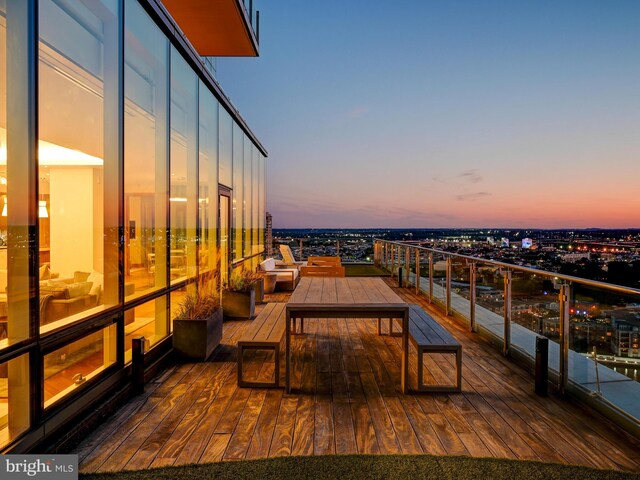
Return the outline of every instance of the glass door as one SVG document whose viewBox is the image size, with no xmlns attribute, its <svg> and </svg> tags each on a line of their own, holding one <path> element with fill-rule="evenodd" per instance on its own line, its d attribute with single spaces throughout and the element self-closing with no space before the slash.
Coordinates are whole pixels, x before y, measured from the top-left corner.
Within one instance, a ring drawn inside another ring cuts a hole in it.
<svg viewBox="0 0 640 480">
<path fill-rule="evenodd" d="M 220 268 L 220 273 L 222 282 L 226 282 L 228 279 L 230 263 L 229 236 L 230 214 L 230 195 L 226 192 L 219 194 L 219 231 L 220 239 L 219 239 L 221 263 Z"/>
</svg>

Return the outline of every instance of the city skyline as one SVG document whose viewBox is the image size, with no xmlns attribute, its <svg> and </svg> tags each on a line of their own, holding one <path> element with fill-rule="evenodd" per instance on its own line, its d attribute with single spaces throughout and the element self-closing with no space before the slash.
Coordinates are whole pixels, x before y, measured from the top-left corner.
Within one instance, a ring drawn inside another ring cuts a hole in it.
<svg viewBox="0 0 640 480">
<path fill-rule="evenodd" d="M 262 17 L 261 57 L 250 63 L 237 59 L 219 59 L 218 74 L 231 97 L 269 149 L 268 197 L 275 228 L 313 227 L 320 228 L 434 228 L 457 227 L 502 228 L 631 228 L 640 225 L 640 202 L 633 182 L 640 172 L 640 147 L 636 136 L 640 122 L 640 66 L 634 60 L 640 41 L 634 19 L 640 18 L 640 4 L 629 1 L 606 5 L 596 1 L 507 5 L 499 2 L 396 2 L 392 7 L 386 2 L 324 2 L 303 5 L 276 1 Z"/>
</svg>

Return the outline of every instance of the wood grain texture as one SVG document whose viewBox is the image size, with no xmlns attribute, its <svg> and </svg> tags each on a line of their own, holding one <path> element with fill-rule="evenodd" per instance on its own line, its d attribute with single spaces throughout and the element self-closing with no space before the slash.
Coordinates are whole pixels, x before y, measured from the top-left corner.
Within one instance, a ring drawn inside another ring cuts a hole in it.
<svg viewBox="0 0 640 480">
<path fill-rule="evenodd" d="M 82 472 L 104 471 L 239 459 L 330 453 L 423 453 L 521 458 L 640 471 L 640 443 L 590 408 L 553 396 L 542 398 L 533 394 L 533 377 L 488 345 L 438 313 L 409 290 L 392 288 L 394 295 L 406 302 L 420 305 L 463 346 L 464 381 L 462 393 L 401 395 L 398 386 L 402 345 L 399 337 L 378 336 L 376 319 L 337 318 L 327 319 L 307 318 L 304 334 L 292 338 L 292 383 L 296 393 L 287 395 L 282 389 L 237 388 L 235 344 L 251 327 L 251 321 L 225 322 L 223 346 L 208 363 L 173 365 L 146 386 L 145 394 L 135 397 L 76 448 Z M 344 288 L 349 278 L 338 278 L 312 288 L 302 279 L 295 294 L 302 298 L 370 301 L 381 294 L 376 280 L 358 283 L 356 288 Z M 424 360 L 425 380 L 450 382 L 455 359 L 445 355 L 432 355 Z M 248 374 L 269 374 L 273 358 L 261 352 L 247 353 Z M 267 297 L 270 303 L 287 303 L 290 294 L 281 292 Z M 418 356 L 412 347 L 410 358 L 410 377 L 415 379 Z"/>
</svg>

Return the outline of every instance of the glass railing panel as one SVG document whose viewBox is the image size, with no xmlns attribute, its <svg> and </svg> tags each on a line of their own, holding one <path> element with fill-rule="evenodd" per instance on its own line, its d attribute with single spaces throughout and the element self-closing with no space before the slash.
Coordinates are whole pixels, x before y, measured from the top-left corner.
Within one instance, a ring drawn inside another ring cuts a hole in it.
<svg viewBox="0 0 640 480">
<path fill-rule="evenodd" d="M 465 322 L 468 326 L 470 319 L 470 273 L 469 266 L 466 260 L 452 256 L 451 261 L 451 309 L 466 321 Z"/>
<path fill-rule="evenodd" d="M 504 272 L 496 266 L 479 261 L 476 265 L 476 296 L 475 319 L 476 328 L 487 331 L 499 338 L 504 340 Z"/>
<path fill-rule="evenodd" d="M 438 253 L 433 253 L 433 301 L 445 308 L 446 302 L 446 276 L 447 264 L 445 255 Z"/>
<path fill-rule="evenodd" d="M 429 252 L 423 250 L 419 250 L 420 260 L 420 265 L 419 272 L 420 278 L 419 289 L 422 294 L 429 298 L 430 288 L 430 283 L 429 278 L 430 274 L 429 267 Z"/>
<path fill-rule="evenodd" d="M 559 340 L 560 306 L 559 301 L 559 285 L 552 276 L 516 270 L 512 270 L 511 291 L 511 347 L 516 349 L 534 359 L 535 353 L 536 336 L 542 336 L 550 339 L 549 352 L 549 366 L 551 370 L 558 372 L 559 356 L 558 344 Z"/>
<path fill-rule="evenodd" d="M 587 390 L 594 396 L 607 401 L 631 415 L 636 419 L 640 419 L 640 351 L 640 296 L 617 293 L 613 291 L 574 282 L 569 309 L 569 352 L 568 375 L 569 381 Z"/>
</svg>

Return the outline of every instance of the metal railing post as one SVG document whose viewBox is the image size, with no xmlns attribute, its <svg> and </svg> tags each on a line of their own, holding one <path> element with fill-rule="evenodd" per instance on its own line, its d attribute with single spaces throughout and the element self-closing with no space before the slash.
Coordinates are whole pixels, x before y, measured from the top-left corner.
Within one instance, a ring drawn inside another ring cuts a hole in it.
<svg viewBox="0 0 640 480">
<path fill-rule="evenodd" d="M 470 292 L 470 299 L 469 297 L 470 305 L 469 309 L 470 315 L 470 332 L 476 332 L 476 324 L 475 320 L 476 308 L 476 265 L 473 261 L 469 266 L 470 272 L 470 286 L 469 284 Z"/>
<path fill-rule="evenodd" d="M 382 245 L 382 253 L 381 251 L 382 257 L 382 264 L 385 270 L 388 268 L 387 255 L 387 245 L 388 244 L 384 243 Z"/>
<path fill-rule="evenodd" d="M 559 323 L 560 335 L 559 342 L 560 348 L 558 388 L 561 395 L 565 394 L 566 389 L 568 382 L 569 339 L 570 325 L 570 290 L 571 286 L 568 284 L 562 284 L 560 288 L 559 298 L 560 308 L 560 314 Z"/>
<path fill-rule="evenodd" d="M 405 251 L 405 255 L 406 275 L 406 283 L 405 281 L 407 288 L 410 284 L 410 268 L 411 260 L 410 247 L 407 246 Z"/>
<path fill-rule="evenodd" d="M 395 253 L 395 245 L 390 245 L 391 267 L 391 277 L 394 277 L 395 275 L 395 262 L 396 258 Z"/>
<path fill-rule="evenodd" d="M 301 262 L 303 259 L 303 240 L 301 239 L 299 239 L 299 258 Z"/>
<path fill-rule="evenodd" d="M 433 270 L 434 272 L 433 263 L 433 254 L 430 253 L 429 256 L 429 303 L 432 303 L 433 299 Z"/>
<path fill-rule="evenodd" d="M 503 355 L 508 357 L 510 348 L 511 340 L 511 297 L 512 271 L 506 270 L 504 278 L 504 336 Z"/>
<path fill-rule="evenodd" d="M 446 305 L 445 303 L 446 311 L 446 316 L 451 315 L 451 288 L 452 266 L 452 259 L 448 256 L 446 259 Z"/>
<path fill-rule="evenodd" d="M 420 290 L 420 281 L 421 277 L 420 272 L 420 251 L 417 247 L 415 250 L 415 255 L 416 257 L 415 261 L 416 283 L 416 294 L 419 294 Z"/>
</svg>

